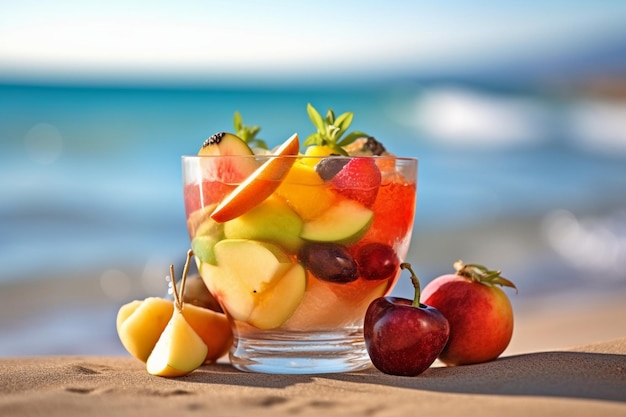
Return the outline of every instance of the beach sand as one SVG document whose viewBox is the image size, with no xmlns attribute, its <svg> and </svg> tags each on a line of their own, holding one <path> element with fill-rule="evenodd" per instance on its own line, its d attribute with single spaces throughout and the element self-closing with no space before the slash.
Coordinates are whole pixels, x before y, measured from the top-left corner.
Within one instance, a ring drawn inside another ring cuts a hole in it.
<svg viewBox="0 0 626 417">
<path fill-rule="evenodd" d="M 0 359 L 2 382 L 0 389 L 0 415 L 5 416 L 164 416 L 209 415 L 241 416 L 326 415 L 400 416 L 413 415 L 478 416 L 626 416 L 626 338 L 572 349 L 508 356 L 489 363 L 456 367 L 434 367 L 417 377 L 396 377 L 383 374 L 374 369 L 354 373 L 314 375 L 268 375 L 238 372 L 226 363 L 205 366 L 185 377 L 171 379 L 149 376 L 142 364 L 130 357 L 62 356 Z"/>
<path fill-rule="evenodd" d="M 418 415 L 475 416 L 626 416 L 626 335 L 624 293 L 581 302 L 579 298 L 561 299 L 556 310 L 549 299 L 535 299 L 519 306 L 513 340 L 504 355 L 494 362 L 448 368 L 437 363 L 418 377 L 399 377 L 382 374 L 374 368 L 355 373 L 308 375 L 269 375 L 240 372 L 231 367 L 224 358 L 214 365 L 206 365 L 187 376 L 171 379 L 152 376 L 146 372 L 145 365 L 131 357 L 105 355 L 12 357 L 0 358 L 0 416 L 167 416 L 206 415 L 242 416 L 331 415 L 397 416 Z"/>
</svg>

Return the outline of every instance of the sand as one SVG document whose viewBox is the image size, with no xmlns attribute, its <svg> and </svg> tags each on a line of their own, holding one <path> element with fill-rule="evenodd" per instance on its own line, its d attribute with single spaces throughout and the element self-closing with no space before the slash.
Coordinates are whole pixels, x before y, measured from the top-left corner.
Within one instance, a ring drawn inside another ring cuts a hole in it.
<svg viewBox="0 0 626 417">
<path fill-rule="evenodd" d="M 383 374 L 374 369 L 354 373 L 315 375 L 267 375 L 239 372 L 226 363 L 205 366 L 184 378 L 170 379 L 150 376 L 139 362 L 131 358 L 63 356 L 0 359 L 1 386 L 0 391 L 0 416 L 145 416 L 224 415 L 233 416 L 334 415 L 395 416 L 420 415 L 471 416 L 591 416 L 626 416 L 626 338 L 566 350 L 508 356 L 489 363 L 458 367 L 434 367 L 417 377 L 396 377 Z"/>
<path fill-rule="evenodd" d="M 143 364 L 133 358 L 117 356 L 49 356 L 0 358 L 0 416 L 175 416 L 198 415 L 240 416 L 331 415 L 396 416 L 418 415 L 475 416 L 626 416 L 626 337 L 571 348 L 508 355 L 488 363 L 455 367 L 433 366 L 418 377 L 399 377 L 382 374 L 374 368 L 354 373 L 309 375 L 270 375 L 239 372 L 222 359 L 214 365 L 206 365 L 189 375 L 174 379 L 151 376 L 147 373 Z M 571 324 L 580 319 L 573 316 Z"/>
</svg>

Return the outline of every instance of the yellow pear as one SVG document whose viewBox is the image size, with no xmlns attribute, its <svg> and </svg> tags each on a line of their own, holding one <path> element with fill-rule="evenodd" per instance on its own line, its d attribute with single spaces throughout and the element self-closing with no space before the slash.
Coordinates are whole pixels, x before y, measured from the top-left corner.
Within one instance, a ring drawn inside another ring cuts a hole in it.
<svg viewBox="0 0 626 417">
<path fill-rule="evenodd" d="M 146 362 L 147 372 L 153 375 L 171 377 L 186 375 L 201 366 L 205 361 L 208 351 L 208 347 L 188 322 L 183 314 L 184 305 L 183 298 L 188 268 L 193 252 L 189 249 L 181 281 L 181 288 L 179 293 L 176 284 L 173 265 L 170 265 L 170 276 L 172 280 L 172 286 L 174 297 L 174 308 L 170 319 L 155 345 Z"/>
<path fill-rule="evenodd" d="M 163 298 L 151 297 L 142 301 L 136 300 L 129 303 L 121 307 L 118 313 L 116 324 L 118 335 L 122 344 L 131 355 L 144 362 L 146 361 L 167 325 L 171 318 L 174 308 L 172 302 Z"/>
<path fill-rule="evenodd" d="M 208 349 L 205 343 L 186 320 L 180 308 L 176 305 L 171 319 L 164 330 L 147 360 L 146 364 L 148 373 L 154 375 L 170 377 L 186 375 L 199 367 L 204 363 L 207 356 Z"/>
</svg>

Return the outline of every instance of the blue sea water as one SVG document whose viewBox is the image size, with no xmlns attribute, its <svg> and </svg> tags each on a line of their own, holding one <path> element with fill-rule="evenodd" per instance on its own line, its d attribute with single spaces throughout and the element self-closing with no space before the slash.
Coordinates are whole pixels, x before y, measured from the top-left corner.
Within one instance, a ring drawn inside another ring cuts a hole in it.
<svg viewBox="0 0 626 417">
<path fill-rule="evenodd" d="M 68 297 L 61 294 L 44 294 L 31 288 L 25 309 L 20 314 L 1 317 L 0 356 L 62 354 L 125 354 L 115 334 L 114 318 L 119 305 L 133 296 L 129 284 L 138 280 L 148 295 L 162 295 L 168 264 L 180 264 L 189 246 L 182 200 L 181 155 L 196 153 L 203 140 L 214 132 L 231 129 L 233 112 L 240 111 L 246 123 L 262 125 L 261 137 L 275 146 L 296 131 L 303 138 L 313 131 L 305 110 L 309 101 L 322 112 L 330 106 L 337 112 L 354 111 L 353 127 L 377 137 L 392 153 L 419 158 L 418 200 L 413 237 L 444 235 L 439 244 L 446 265 L 436 265 L 417 251 L 420 273 L 432 278 L 458 256 L 457 248 L 473 248 L 478 260 L 503 255 L 500 266 L 525 295 L 582 284 L 609 291 L 613 282 L 626 283 L 622 265 L 626 252 L 626 106 L 592 102 L 566 101 L 534 92 L 498 93 L 472 86 L 469 105 L 466 86 L 371 86 L 348 89 L 303 87 L 283 88 L 134 88 L 6 85 L 0 85 L 0 291 L 1 302 L 11 302 L 3 286 L 77 277 L 95 283 L 97 293 Z M 548 223 L 548 235 L 540 241 L 549 250 L 521 247 L 539 242 L 531 236 L 504 236 L 503 241 L 490 242 L 491 235 L 463 234 L 461 245 L 455 232 L 481 225 L 477 230 L 487 230 L 490 226 L 525 221 Z M 412 289 L 407 281 L 397 285 L 398 295 L 411 296 Z"/>
<path fill-rule="evenodd" d="M 392 153 L 419 158 L 419 193 L 415 227 L 422 232 L 460 228 L 478 222 L 540 216 L 557 209 L 582 211 L 622 205 L 626 189 L 626 157 L 618 137 L 614 152 L 598 153 L 567 136 L 571 133 L 563 103 L 554 104 L 551 98 L 535 96 L 546 117 L 537 120 L 529 118 L 542 133 L 539 139 L 506 142 L 507 130 L 502 131 L 503 143 L 455 144 L 416 126 L 416 100 L 436 87 L 406 85 L 361 87 L 349 89 L 300 87 L 286 88 L 132 88 L 0 85 L 0 282 L 39 278 L 70 272 L 132 263 L 145 264 L 150 258 L 161 257 L 168 263 L 181 258 L 188 245 L 183 212 L 180 155 L 195 153 L 205 138 L 218 131 L 232 129 L 232 113 L 240 110 L 246 123 L 262 125 L 261 137 L 275 146 L 296 131 L 303 138 L 313 131 L 305 110 L 309 101 L 323 112 L 330 106 L 337 112 L 354 111 L 353 127 L 377 137 Z M 491 92 L 475 90 L 488 101 Z"/>
</svg>

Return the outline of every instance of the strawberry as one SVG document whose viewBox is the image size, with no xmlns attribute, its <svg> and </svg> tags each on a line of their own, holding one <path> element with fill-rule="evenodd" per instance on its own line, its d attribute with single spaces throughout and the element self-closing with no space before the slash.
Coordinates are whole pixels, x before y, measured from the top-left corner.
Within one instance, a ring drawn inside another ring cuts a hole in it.
<svg viewBox="0 0 626 417">
<path fill-rule="evenodd" d="M 357 201 L 368 207 L 372 206 L 376 198 L 381 182 L 381 173 L 373 158 L 369 157 L 357 157 L 349 160 L 339 172 L 332 178 L 331 182 L 337 192 L 346 197 Z"/>
</svg>

